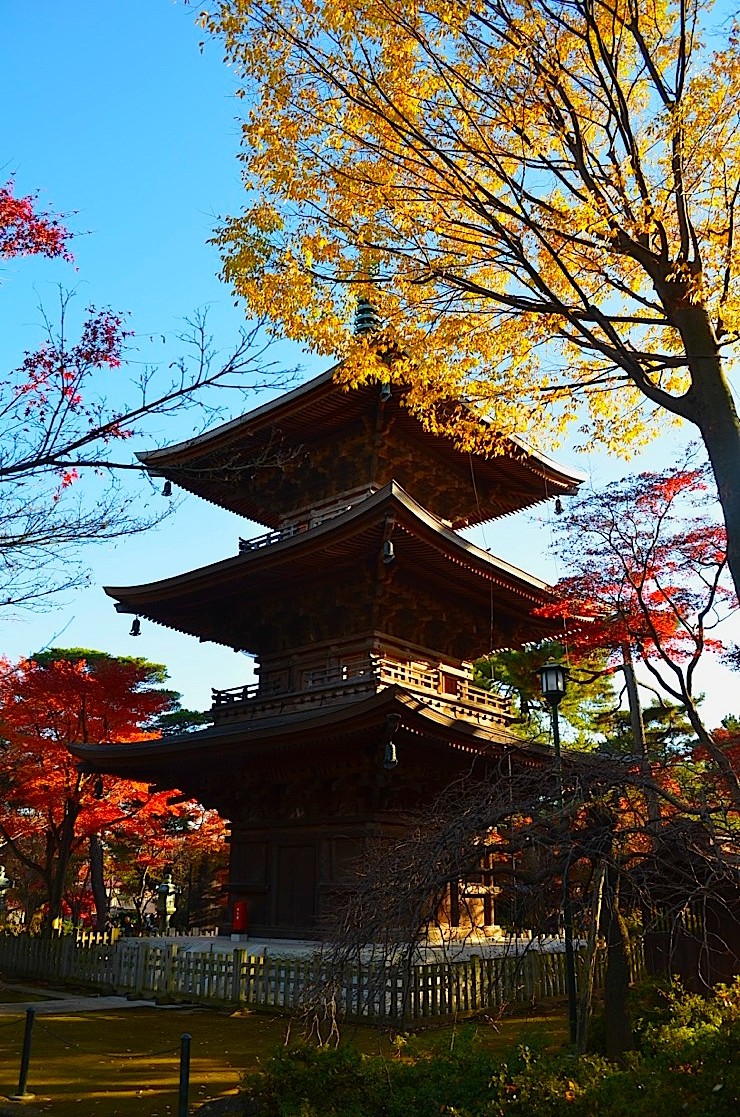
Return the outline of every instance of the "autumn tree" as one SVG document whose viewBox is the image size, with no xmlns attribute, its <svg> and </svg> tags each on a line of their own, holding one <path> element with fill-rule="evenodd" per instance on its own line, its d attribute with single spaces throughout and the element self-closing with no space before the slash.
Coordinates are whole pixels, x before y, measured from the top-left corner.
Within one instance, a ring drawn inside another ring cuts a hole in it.
<svg viewBox="0 0 740 1117">
<path fill-rule="evenodd" d="M 198 926 L 212 925 L 223 917 L 224 887 L 228 859 L 224 823 L 216 813 L 190 801 L 172 802 L 170 794 L 165 800 L 164 810 L 122 814 L 106 827 L 101 844 L 108 898 L 114 895 L 119 907 L 135 910 L 139 925 L 144 923 L 144 911 L 156 898 L 156 888 L 168 871 L 182 896 L 178 906 L 178 924 L 187 927 L 192 919 Z M 117 778 L 105 776 L 105 786 L 118 784 Z"/>
<path fill-rule="evenodd" d="M 139 658 L 117 657 L 84 649 L 51 649 L 15 664 L 3 660 L 0 671 L 0 735 L 2 742 L 0 833 L 12 857 L 30 876 L 47 907 L 50 923 L 61 916 L 65 894 L 82 861 L 88 863 L 99 923 L 103 925 L 108 902 L 94 879 L 102 880 L 105 835 L 132 844 L 137 856 L 150 858 L 149 868 L 173 857 L 173 837 L 204 821 L 202 808 L 187 802 L 172 803 L 173 791 L 151 792 L 146 784 L 83 773 L 66 745 L 81 741 L 106 743 L 157 738 L 160 734 L 152 727 L 157 717 L 178 707 L 178 696 L 162 686 L 167 674 L 163 667 Z"/>
<path fill-rule="evenodd" d="M 735 597 L 723 580 L 726 566 L 726 532 L 713 512 L 708 469 L 686 465 L 613 483 L 600 491 L 583 492 L 558 519 L 559 552 L 570 573 L 555 587 L 559 599 L 544 612 L 563 619 L 569 645 L 577 656 L 596 649 L 608 653 L 607 667 L 621 674 L 628 704 L 633 775 L 626 783 L 615 805 L 613 836 L 609 839 L 609 865 L 604 867 L 602 902 L 609 916 L 615 952 L 609 954 L 607 981 L 615 970 L 614 987 L 619 1005 L 622 1004 L 629 976 L 621 931 L 625 891 L 640 894 L 644 922 L 649 926 L 654 912 L 666 917 L 666 908 L 689 907 L 704 889 L 705 902 L 714 887 L 719 897 L 722 893 L 708 868 L 718 841 L 724 858 L 724 899 L 733 892 L 732 863 L 737 851 L 736 826 L 740 806 L 740 775 L 731 753 L 706 729 L 698 704 L 694 677 L 704 655 L 723 650 L 717 628 L 735 606 Z M 674 720 L 674 727 L 683 729 L 683 739 L 674 733 L 671 747 L 658 753 L 650 747 L 635 660 L 657 701 L 649 712 L 653 720 Z M 625 816 L 630 820 L 631 840 L 624 842 Z M 684 726 L 675 725 L 677 714 L 685 719 Z"/>
<path fill-rule="evenodd" d="M 704 656 L 723 650 L 717 628 L 735 607 L 735 597 L 723 578 L 726 568 L 726 538 L 723 526 L 712 514 L 712 491 L 706 468 L 678 465 L 668 470 L 641 474 L 575 497 L 557 521 L 558 551 L 569 572 L 555 587 L 558 600 L 542 609 L 548 616 L 562 618 L 570 650 L 579 655 L 598 648 L 611 654 L 611 670 L 622 674 L 632 714 L 635 749 L 649 764 L 632 659 L 636 659 L 657 692 L 680 706 L 690 725 L 696 745 L 700 745 L 724 778 L 736 809 L 740 806 L 740 776 L 726 751 L 716 743 L 701 717 L 694 678 Z"/>
<path fill-rule="evenodd" d="M 266 385 L 279 385 L 283 380 L 271 366 L 257 326 L 244 330 L 230 354 L 218 353 L 208 332 L 205 316 L 197 313 L 187 324 L 180 338 L 184 354 L 132 375 L 126 363 L 132 336 L 124 316 L 109 309 L 89 307 L 79 321 L 71 325 L 71 299 L 62 292 L 57 315 L 43 314 L 45 336 L 40 346 L 26 352 L 17 367 L 0 379 L 0 604 L 43 605 L 51 592 L 80 584 L 85 572 L 79 561 L 79 546 L 145 530 L 173 508 L 169 502 L 159 501 L 156 509 L 147 501 L 156 491 L 148 481 L 144 493 L 122 479 L 146 472 L 128 447 L 156 421 L 190 411 L 195 423 L 217 412 L 224 400 L 212 390 L 228 387 L 241 396 Z M 0 188 L 0 257 L 32 255 L 70 259 L 69 233 L 59 220 L 39 209 L 36 198 L 15 196 L 12 182 Z M 266 451 L 272 465 L 280 458 L 278 452 Z"/>
<path fill-rule="evenodd" d="M 586 437 L 623 454 L 656 434 L 659 417 L 688 422 L 701 434 L 716 479 L 728 534 L 728 562 L 737 589 L 740 582 L 740 425 L 728 378 L 740 326 L 737 219 L 740 190 L 740 31 L 723 6 L 697 0 L 476 0 L 472 3 L 332 0 L 220 0 L 201 16 L 203 26 L 222 41 L 227 62 L 238 72 L 245 109 L 242 156 L 250 202 L 242 214 L 226 219 L 217 234 L 225 277 L 253 312 L 268 314 L 280 330 L 325 352 L 354 356 L 345 376 L 399 377 L 413 386 L 405 401 L 431 424 L 445 417 L 437 402 L 460 394 L 494 419 L 497 431 L 559 432 L 574 418 Z M 352 337 L 351 307 L 358 297 L 372 302 L 382 328 L 371 343 Z"/>
<path fill-rule="evenodd" d="M 15 197 L 12 181 L 0 186 L 0 257 L 9 258 L 25 255 L 41 255 L 51 258 L 60 256 L 71 259 L 68 247 L 69 233 L 58 218 L 38 209 L 36 197 L 31 196 Z"/>
</svg>

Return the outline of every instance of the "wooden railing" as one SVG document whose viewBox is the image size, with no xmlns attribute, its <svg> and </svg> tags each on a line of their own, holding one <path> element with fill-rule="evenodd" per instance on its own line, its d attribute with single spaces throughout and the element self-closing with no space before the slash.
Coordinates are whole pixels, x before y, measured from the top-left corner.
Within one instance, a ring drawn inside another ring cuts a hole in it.
<svg viewBox="0 0 740 1117">
<path fill-rule="evenodd" d="M 222 689 L 212 688 L 212 697 L 213 705 L 217 707 L 253 700 L 259 695 L 259 684 L 248 684 L 243 686 Z"/>
<path fill-rule="evenodd" d="M 272 531 L 259 536 L 247 539 L 239 537 L 239 553 L 243 554 L 269 546 L 286 538 L 290 538 L 299 533 L 308 530 L 307 525 L 292 525 L 282 529 Z"/>
<path fill-rule="evenodd" d="M 315 513 L 297 522 L 255 537 L 239 539 L 239 553 L 242 554 L 267 547 L 281 541 L 303 533 L 319 526 L 328 520 L 337 517 L 350 509 L 357 500 L 371 495 L 372 491 L 363 489 L 345 498 L 346 502 L 322 512 Z"/>
<path fill-rule="evenodd" d="M 303 673 L 301 689 L 270 692 L 256 684 L 213 690 L 213 707 L 217 720 L 219 714 L 252 717 L 271 709 L 282 710 L 297 707 L 334 704 L 359 692 L 377 690 L 394 684 L 419 694 L 431 705 L 477 721 L 507 724 L 513 720 L 509 700 L 477 686 L 459 672 L 444 668 L 420 669 L 409 664 L 380 657 L 369 656 L 363 659 L 354 657 L 346 663 L 308 670 Z"/>
</svg>

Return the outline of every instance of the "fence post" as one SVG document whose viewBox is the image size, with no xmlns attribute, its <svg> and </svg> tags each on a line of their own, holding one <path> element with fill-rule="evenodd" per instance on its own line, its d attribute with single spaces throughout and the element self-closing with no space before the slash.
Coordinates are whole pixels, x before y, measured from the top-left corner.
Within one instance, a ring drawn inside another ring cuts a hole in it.
<svg viewBox="0 0 740 1117">
<path fill-rule="evenodd" d="M 17 1101 L 23 1101 L 34 1096 L 26 1092 L 27 1081 L 31 1049 L 32 1034 L 35 1017 L 35 1010 L 30 1007 L 26 1009 L 26 1016 L 24 1036 L 17 1093 L 12 1096 L 10 1100 Z"/>
<path fill-rule="evenodd" d="M 175 961 L 178 951 L 178 945 L 174 942 L 168 945 L 164 961 L 163 986 L 163 992 L 168 999 L 173 995 L 175 980 Z"/>
<path fill-rule="evenodd" d="M 121 980 L 123 961 L 123 952 L 117 943 L 115 939 L 111 933 L 111 940 L 112 961 L 111 980 L 114 993 L 118 994 L 121 990 L 122 980 Z"/>
<path fill-rule="evenodd" d="M 137 946 L 136 955 L 136 962 L 134 980 L 134 992 L 138 995 L 143 995 L 144 986 L 147 961 L 149 949 L 148 945 L 140 941 Z"/>
<path fill-rule="evenodd" d="M 470 984 L 469 987 L 469 998 L 468 1003 L 464 1005 L 466 1010 L 475 1012 L 480 1011 L 483 1006 L 482 999 L 481 981 L 482 973 L 481 958 L 477 955 L 471 954 L 469 961 Z"/>
<path fill-rule="evenodd" d="M 178 1107 L 178 1113 L 177 1117 L 188 1117 L 188 1101 L 189 1085 L 190 1063 L 190 1053 L 191 1035 L 188 1033 L 183 1033 L 181 1038 Z"/>
</svg>

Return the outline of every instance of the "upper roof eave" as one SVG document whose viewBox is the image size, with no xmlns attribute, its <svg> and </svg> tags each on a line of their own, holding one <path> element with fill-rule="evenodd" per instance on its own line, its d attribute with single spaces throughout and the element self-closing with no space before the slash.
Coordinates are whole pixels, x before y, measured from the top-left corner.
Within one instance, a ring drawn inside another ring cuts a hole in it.
<svg viewBox="0 0 740 1117">
<path fill-rule="evenodd" d="M 319 391 L 332 383 L 335 371 L 340 365 L 336 364 L 289 391 L 279 395 L 245 414 L 193 437 L 157 450 L 141 452 L 137 452 L 136 457 L 152 471 L 156 470 L 157 464 L 189 454 L 191 451 L 206 448 L 209 444 L 228 440 L 231 434 L 244 428 L 259 427 L 272 417 L 273 413 L 288 409 L 315 391 Z"/>
<path fill-rule="evenodd" d="M 311 396 L 321 397 L 333 389 L 335 372 L 341 367 L 341 361 L 295 388 L 252 410 L 209 431 L 158 450 L 138 452 L 136 456 L 152 473 L 174 469 L 184 461 L 230 442 L 233 435 L 239 432 L 257 433 L 282 414 L 287 414 L 304 405 Z M 554 485 L 559 485 L 563 492 L 574 492 L 588 476 L 582 470 L 562 464 L 543 452 L 529 445 L 523 437 L 513 434 L 507 438 L 519 452 L 525 455 L 527 467 Z M 489 426 L 493 425 L 490 418 L 482 417 L 480 421 Z M 481 521 L 497 518 L 492 516 Z"/>
</svg>

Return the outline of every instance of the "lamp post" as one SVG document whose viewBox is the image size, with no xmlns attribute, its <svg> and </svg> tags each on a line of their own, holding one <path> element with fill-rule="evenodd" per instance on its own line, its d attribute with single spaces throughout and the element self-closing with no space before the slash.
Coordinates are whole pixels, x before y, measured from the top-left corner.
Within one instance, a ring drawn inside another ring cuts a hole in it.
<svg viewBox="0 0 740 1117">
<path fill-rule="evenodd" d="M 557 801 L 562 825 L 564 810 L 562 776 L 562 767 L 559 724 L 559 705 L 566 692 L 567 680 L 567 669 L 559 663 L 548 662 L 539 669 L 542 695 L 551 707 Z M 563 875 L 563 888 L 562 907 L 564 936 L 569 1029 L 571 1043 L 575 1044 L 577 1039 L 577 1001 L 573 939 L 573 920 L 568 875 L 569 859 L 566 859 Z"/>
</svg>

